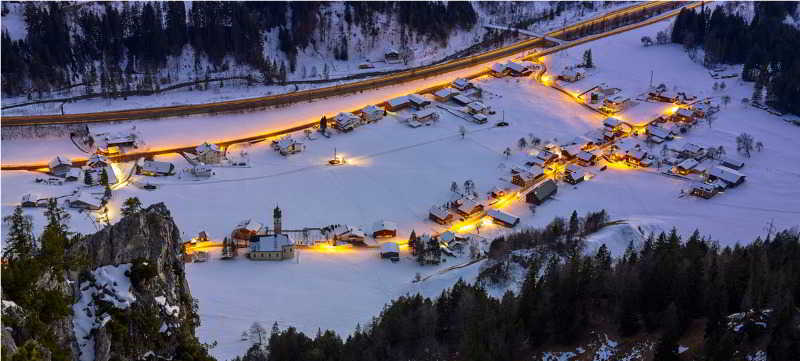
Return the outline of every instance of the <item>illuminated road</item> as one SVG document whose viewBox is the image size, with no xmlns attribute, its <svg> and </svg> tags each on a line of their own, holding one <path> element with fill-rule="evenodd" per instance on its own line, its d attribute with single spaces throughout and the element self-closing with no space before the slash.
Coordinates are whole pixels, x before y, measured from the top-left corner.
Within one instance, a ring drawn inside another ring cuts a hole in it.
<svg viewBox="0 0 800 361">
<path fill-rule="evenodd" d="M 513 45 L 471 57 L 429 67 L 425 69 L 399 73 L 385 77 L 337 86 L 268 97 L 198 105 L 154 108 L 126 111 L 50 116 L 18 117 L 3 117 L 2 126 L 15 125 L 77 123 L 148 118 L 165 116 L 202 113 L 271 105 L 260 103 L 268 98 L 273 102 L 280 98 L 287 103 L 335 95 L 341 95 L 349 92 L 395 84 L 478 65 L 532 48 L 540 43 L 542 39 L 530 39 Z M 648 2 L 612 12 L 547 34 L 552 37 L 563 36 L 569 37 L 576 31 L 600 24 L 604 24 L 616 18 L 623 18 L 655 8 L 671 7 L 673 3 L 657 2 Z M 588 36 L 546 49 L 525 59 L 534 59 L 594 40 L 642 27 L 677 15 L 678 9 L 648 19 L 642 22 L 624 26 L 607 32 Z M 221 146 L 261 140 L 291 133 L 312 127 L 319 123 L 315 121 L 286 128 L 218 142 Z M 142 152 L 135 152 L 110 157 L 110 161 L 119 162 L 133 160 L 144 157 L 190 151 L 194 149 L 194 145 L 153 149 Z M 33 164 L 2 164 L 2 170 L 47 171 L 47 163 Z M 429 93 L 448 86 L 447 82 L 417 91 L 417 93 Z M 474 78 L 488 74 L 486 69 L 466 77 Z M 72 159 L 73 164 L 79 166 L 85 164 L 86 158 L 81 159 Z M 692 8 L 697 6 L 701 3 L 680 3 L 683 7 Z M 306 94 L 312 98 L 297 99 L 298 94 Z M 180 113 L 187 108 L 195 109 L 188 113 Z M 126 119 L 128 113 L 140 114 Z M 34 118 L 31 122 L 21 118 Z M 144 112 L 149 114 L 140 117 Z M 364 84 L 372 84 L 369 88 Z M 213 108 L 218 105 L 222 108 Z"/>
<path fill-rule="evenodd" d="M 504 57 L 540 46 L 548 42 L 541 38 L 532 38 L 498 49 L 476 55 L 439 64 L 401 72 L 381 77 L 334 86 L 277 95 L 203 104 L 171 106 L 114 111 L 57 115 L 19 116 L 5 116 L 1 126 L 17 126 L 103 122 L 143 119 L 149 119 L 207 113 L 215 113 L 282 105 L 363 91 L 429 77 L 495 61 Z M 693 7 L 691 3 L 665 2 L 646 2 L 621 9 L 550 32 L 545 36 L 554 38 L 559 37 L 571 38 L 576 32 L 618 21 L 626 21 L 636 16 L 643 16 L 647 13 L 680 6 Z M 557 46 L 547 54 L 579 44 L 599 37 L 589 36 L 570 43 Z M 422 92 L 439 90 L 434 87 Z M 476 77 L 486 73 L 482 72 L 471 77 Z"/>
</svg>

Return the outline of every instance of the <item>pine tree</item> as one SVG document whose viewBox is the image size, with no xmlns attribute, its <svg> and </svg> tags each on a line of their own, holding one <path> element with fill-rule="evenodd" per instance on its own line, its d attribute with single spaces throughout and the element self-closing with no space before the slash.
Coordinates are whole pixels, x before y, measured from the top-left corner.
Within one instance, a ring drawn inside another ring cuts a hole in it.
<svg viewBox="0 0 800 361">
<path fill-rule="evenodd" d="M 103 168 L 100 175 L 100 184 L 105 186 L 109 186 L 109 181 L 108 174 L 105 168 Z"/>
<path fill-rule="evenodd" d="M 415 256 L 417 253 L 417 247 L 418 249 L 417 241 L 417 237 L 415 231 L 413 229 L 409 238 L 409 246 L 411 250 L 411 254 Z"/>
<path fill-rule="evenodd" d="M 123 216 L 128 216 L 137 212 L 141 210 L 142 205 L 138 197 L 131 197 L 124 202 L 122 207 L 121 212 Z"/>
<path fill-rule="evenodd" d="M 7 235 L 4 240 L 5 246 L 3 250 L 2 259 L 10 261 L 16 259 L 27 259 L 33 256 L 35 249 L 31 217 L 24 214 L 21 206 L 17 206 L 12 214 L 2 220 L 7 224 L 8 228 Z"/>
<path fill-rule="evenodd" d="M 90 186 L 94 185 L 94 180 L 92 176 L 92 173 L 88 171 L 87 170 L 84 174 L 84 181 L 85 185 Z"/>
<path fill-rule="evenodd" d="M 592 68 L 594 67 L 593 62 L 591 49 L 587 49 L 584 53 L 583 56 L 584 63 L 583 65 L 587 68 Z"/>
<path fill-rule="evenodd" d="M 65 265 L 64 258 L 64 254 L 69 245 L 69 239 L 68 238 L 71 234 L 68 230 L 67 224 L 71 216 L 63 209 L 59 207 L 55 199 L 50 199 L 44 216 L 48 219 L 48 224 L 46 225 L 41 237 L 41 253 L 43 258 L 47 264 L 53 265 L 55 270 L 61 270 Z"/>
</svg>

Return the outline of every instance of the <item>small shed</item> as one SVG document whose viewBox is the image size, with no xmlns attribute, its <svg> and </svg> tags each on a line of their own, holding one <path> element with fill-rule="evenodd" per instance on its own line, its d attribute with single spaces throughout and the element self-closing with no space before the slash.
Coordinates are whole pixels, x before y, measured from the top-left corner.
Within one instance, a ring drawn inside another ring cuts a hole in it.
<svg viewBox="0 0 800 361">
<path fill-rule="evenodd" d="M 744 162 L 739 160 L 734 159 L 727 157 L 722 157 L 720 164 L 724 166 L 733 169 L 737 170 L 742 168 L 744 166 Z"/>
<path fill-rule="evenodd" d="M 302 143 L 297 141 L 290 137 L 284 137 L 278 141 L 277 148 L 279 153 L 284 156 L 301 152 L 304 150 L 304 146 Z"/>
<path fill-rule="evenodd" d="M 470 98 L 462 94 L 452 96 L 452 100 L 457 103 L 461 105 L 466 105 L 474 101 Z"/>
<path fill-rule="evenodd" d="M 556 154 L 547 150 L 541 150 L 537 155 L 536 157 L 542 160 L 546 163 L 553 161 L 558 159 L 559 156 Z"/>
<path fill-rule="evenodd" d="M 61 177 L 65 177 L 69 171 L 72 166 L 72 162 L 68 158 L 61 156 L 57 156 L 50 161 L 48 165 L 50 173 L 54 176 Z"/>
<path fill-rule="evenodd" d="M 484 124 L 488 122 L 488 117 L 484 114 L 478 113 L 472 115 L 473 121 L 478 124 Z"/>
<path fill-rule="evenodd" d="M 659 138 L 662 140 L 659 143 L 665 140 L 671 140 L 673 137 L 671 133 L 667 130 L 656 125 L 652 124 L 647 127 L 647 133 L 651 140 L 655 138 Z"/>
<path fill-rule="evenodd" d="M 397 234 L 397 225 L 396 223 L 384 220 L 382 220 L 375 223 L 373 227 L 372 235 L 374 238 L 391 237 L 395 237 Z"/>
<path fill-rule="evenodd" d="M 548 179 L 538 185 L 531 191 L 527 193 L 526 198 L 526 202 L 534 204 L 539 205 L 557 193 L 557 185 L 552 179 Z"/>
<path fill-rule="evenodd" d="M 620 120 L 616 118 L 612 117 L 607 117 L 603 122 L 604 127 L 608 130 L 614 132 L 618 130 L 622 124 Z"/>
<path fill-rule="evenodd" d="M 570 170 L 567 171 L 564 176 L 564 181 L 570 184 L 574 185 L 579 183 L 583 181 L 585 176 L 584 171 L 578 167 L 578 169 Z"/>
<path fill-rule="evenodd" d="M 690 158 L 682 161 L 678 164 L 673 167 L 672 172 L 677 174 L 686 175 L 693 173 L 695 169 L 699 164 L 695 159 Z"/>
<path fill-rule="evenodd" d="M 428 124 L 439 119 L 439 113 L 432 109 L 426 109 L 413 114 L 412 115 L 412 120 L 423 123 Z"/>
<path fill-rule="evenodd" d="M 408 96 L 401 96 L 399 97 L 393 98 L 387 101 L 387 110 L 394 112 L 401 110 L 411 105 L 411 103 Z"/>
<path fill-rule="evenodd" d="M 380 256 L 385 259 L 389 259 L 393 262 L 399 262 L 399 254 L 400 254 L 398 245 L 394 242 L 387 242 L 380 245 Z"/>
<path fill-rule="evenodd" d="M 399 51 L 398 51 L 392 47 L 387 47 L 384 52 L 384 56 L 385 62 L 390 64 L 395 63 L 399 63 L 400 61 L 400 55 Z"/>
<path fill-rule="evenodd" d="M 385 110 L 380 108 L 375 105 L 368 105 L 361 110 L 361 117 L 364 122 L 375 122 L 383 118 L 385 114 Z"/>
<path fill-rule="evenodd" d="M 470 88 L 472 85 L 467 79 L 463 78 L 456 78 L 451 84 L 453 87 L 459 90 L 463 91 Z"/>
<path fill-rule="evenodd" d="M 487 210 L 487 215 L 491 218 L 494 223 L 505 226 L 510 228 L 516 226 L 520 221 L 519 217 L 510 214 L 499 210 L 493 209 Z"/>
<path fill-rule="evenodd" d="M 429 215 L 429 219 L 441 225 L 445 225 L 452 221 L 453 215 L 449 213 L 447 209 L 440 207 L 435 206 L 430 208 Z"/>
</svg>

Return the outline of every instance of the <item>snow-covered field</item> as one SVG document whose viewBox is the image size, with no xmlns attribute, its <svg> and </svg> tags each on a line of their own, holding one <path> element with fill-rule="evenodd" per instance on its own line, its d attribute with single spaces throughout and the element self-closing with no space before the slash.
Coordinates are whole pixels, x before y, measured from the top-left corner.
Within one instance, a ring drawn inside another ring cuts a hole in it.
<svg viewBox="0 0 800 361">
<path fill-rule="evenodd" d="M 497 185 L 507 185 L 510 167 L 523 161 L 525 154 L 516 147 L 517 139 L 533 134 L 546 142 L 555 138 L 566 141 L 601 127 L 603 117 L 575 103 L 570 97 L 525 78 L 481 79 L 476 82 L 487 91 L 483 101 L 498 111 L 486 125 L 474 125 L 439 109 L 442 119 L 432 126 L 413 129 L 397 121 L 409 111 L 328 139 L 304 140 L 307 151 L 284 159 L 263 142 L 231 151 L 247 150 L 250 168 L 214 168 L 216 174 L 208 180 L 192 181 L 174 176 L 147 180 L 161 186 L 152 192 L 128 185 L 114 192 L 111 215 L 127 197 L 138 196 L 144 204 L 165 201 L 187 239 L 203 229 L 215 240 L 222 240 L 241 219 L 253 218 L 270 225 L 271 210 L 277 203 L 282 208 L 284 228 L 312 227 L 340 223 L 366 227 L 382 218 L 398 223 L 399 239 L 406 239 L 413 228 L 417 233 L 441 231 L 445 228 L 426 220 L 429 206 L 449 200 L 449 183 L 473 179 L 480 195 Z M 547 59 L 550 70 L 577 63 L 584 49 L 592 48 L 596 70 L 580 84 L 603 82 L 635 95 L 647 90 L 652 69 L 655 83 L 706 97 L 728 95 L 734 100 L 722 109 L 711 126 L 702 122 L 675 143 L 688 141 L 707 146 L 725 146 L 729 156 L 742 159 L 735 151 L 735 136 L 746 131 L 766 146 L 744 162 L 747 182 L 709 200 L 678 196 L 688 182 L 658 174 L 657 170 L 593 169 L 595 177 L 574 187 L 561 182 L 557 196 L 532 212 L 521 200 L 504 209 L 522 218 L 522 226 L 541 226 L 556 216 L 606 209 L 613 220 L 626 220 L 628 224 L 606 229 L 589 239 L 591 249 L 607 242 L 615 255 L 621 254 L 630 239 L 640 239 L 639 228 L 647 232 L 676 228 L 685 235 L 697 228 L 723 245 L 752 241 L 770 222 L 778 229 L 798 226 L 800 215 L 800 156 L 795 146 L 800 129 L 760 110 L 740 105 L 739 100 L 751 94 L 751 85 L 728 79 L 725 91 L 711 91 L 714 81 L 700 65 L 692 63 L 678 45 L 642 47 L 638 39 L 667 27 L 664 22 L 580 46 Z M 419 267 L 404 254 L 399 265 L 379 259 L 376 250 L 356 249 L 329 253 L 303 249 L 297 259 L 278 263 L 250 262 L 242 257 L 228 263 L 212 252 L 211 261 L 187 266 L 192 294 L 200 300 L 201 328 L 197 331 L 204 342 L 220 341 L 212 355 L 225 360 L 240 354 L 250 345 L 239 337 L 255 320 L 268 327 L 274 322 L 314 334 L 319 327 L 346 334 L 379 313 L 385 303 L 402 294 L 419 292 L 433 297 L 458 279 L 475 280 L 480 264 L 437 275 L 421 283 L 411 282 L 417 272 L 424 276 L 467 260 L 451 258 L 439 267 Z M 190 145 L 300 124 L 398 95 L 447 79 L 440 77 L 359 94 L 261 112 L 135 122 L 150 148 Z M 56 153 L 82 156 L 67 139 L 14 140 L 2 142 L 2 163 L 46 161 Z M 36 173 L 2 172 L 2 213 L 7 216 L 25 192 L 69 193 L 76 185 L 53 186 L 33 184 Z M 75 231 L 90 232 L 95 229 L 85 216 L 74 214 L 72 224 Z M 335 149 L 352 163 L 338 168 L 325 165 Z M 489 237 L 510 231 L 495 226 L 481 228 L 481 235 Z M 175 163 L 178 170 L 189 166 L 180 156 L 160 157 Z M 41 210 L 29 210 L 40 230 L 44 221 Z M 511 124 L 507 127 L 490 127 L 502 118 Z M 464 140 L 458 133 L 460 125 L 469 130 Z M 509 146 L 514 154 L 508 159 L 501 153 Z M 131 124 L 121 124 L 108 127 L 127 128 Z"/>
</svg>

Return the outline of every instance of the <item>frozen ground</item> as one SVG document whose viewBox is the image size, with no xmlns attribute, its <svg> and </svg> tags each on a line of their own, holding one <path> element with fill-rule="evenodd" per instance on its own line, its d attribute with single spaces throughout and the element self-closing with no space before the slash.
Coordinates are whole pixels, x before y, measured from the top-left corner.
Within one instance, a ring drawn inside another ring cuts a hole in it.
<svg viewBox="0 0 800 361">
<path fill-rule="evenodd" d="M 474 179 L 480 194 L 505 182 L 510 166 L 523 160 L 523 153 L 516 148 L 516 140 L 531 133 L 546 141 L 571 139 L 601 126 L 602 116 L 584 108 L 565 95 L 526 79 L 481 79 L 477 82 L 488 91 L 484 101 L 498 111 L 487 125 L 504 118 L 512 125 L 502 128 L 474 125 L 441 110 L 442 120 L 430 127 L 410 129 L 393 116 L 348 133 L 306 142 L 307 151 L 284 159 L 263 143 L 246 147 L 251 168 L 215 168 L 216 175 L 204 182 L 172 177 L 149 179 L 162 187 L 151 192 L 128 185 L 114 192 L 112 213 L 126 197 L 138 196 L 144 204 L 164 201 L 187 238 L 204 229 L 218 241 L 241 219 L 253 218 L 269 224 L 272 206 L 279 204 L 283 210 L 284 229 L 338 223 L 368 226 L 380 218 L 398 222 L 401 241 L 414 229 L 417 233 L 438 231 L 444 228 L 425 220 L 430 205 L 447 201 L 450 182 Z M 778 229 L 797 226 L 800 215 L 800 156 L 795 145 L 800 129 L 762 111 L 740 105 L 739 100 L 750 95 L 750 85 L 728 80 L 724 93 L 710 90 L 714 81 L 702 67 L 691 62 L 679 46 L 641 47 L 639 39 L 668 26 L 664 22 L 581 46 L 548 60 L 552 70 L 576 60 L 590 46 L 598 69 L 586 80 L 602 82 L 635 93 L 646 90 L 651 69 L 656 70 L 654 82 L 702 96 L 731 96 L 734 100 L 719 112 L 713 125 L 702 123 L 674 143 L 690 141 L 704 146 L 724 146 L 730 157 L 741 158 L 735 151 L 735 137 L 745 130 L 766 147 L 745 161 L 746 183 L 708 200 L 679 196 L 689 183 L 658 174 L 656 170 L 594 169 L 595 178 L 573 187 L 562 183 L 555 199 L 537 208 L 535 216 L 522 201 L 504 209 L 522 218 L 522 226 L 542 226 L 554 217 L 602 209 L 608 210 L 612 219 L 629 222 L 603 231 L 588 240 L 592 248 L 608 242 L 614 254 L 619 255 L 631 239 L 640 241 L 639 227 L 646 232 L 676 228 L 685 235 L 696 229 L 725 245 L 748 241 L 765 234 L 768 221 Z M 379 313 L 385 303 L 401 294 L 419 292 L 432 297 L 461 277 L 474 281 L 480 264 L 435 276 L 422 283 L 412 283 L 415 273 L 433 274 L 437 267 L 420 268 L 404 256 L 399 264 L 381 261 L 374 250 L 355 250 L 332 253 L 301 250 L 299 260 L 277 263 L 219 260 L 215 253 L 207 263 L 188 265 L 191 290 L 200 301 L 201 328 L 197 331 L 204 342 L 220 341 L 213 354 L 223 360 L 242 353 L 249 344 L 238 337 L 256 320 L 268 327 L 274 322 L 310 333 L 329 328 L 345 334 Z M 192 145 L 207 140 L 220 140 L 319 119 L 320 115 L 353 109 L 446 79 L 438 78 L 371 92 L 262 112 L 136 122 L 150 147 Z M 68 140 L 3 141 L 2 163 L 45 161 L 57 152 L 80 156 Z M 69 193 L 76 185 L 54 186 L 34 185 L 35 173 L 2 172 L 2 214 L 8 215 L 26 191 Z M 335 148 L 353 163 L 336 168 L 324 165 Z M 73 214 L 72 224 L 77 231 L 92 232 L 94 228 L 84 215 Z M 509 231 L 492 225 L 480 231 L 486 237 Z M 44 221 L 41 210 L 29 210 L 40 230 Z M 189 166 L 182 157 L 164 157 L 181 169 Z M 471 132 L 462 140 L 458 128 L 463 125 Z M 514 154 L 508 160 L 500 153 L 509 146 Z M 446 268 L 465 260 L 452 259 L 438 268 Z"/>
</svg>

